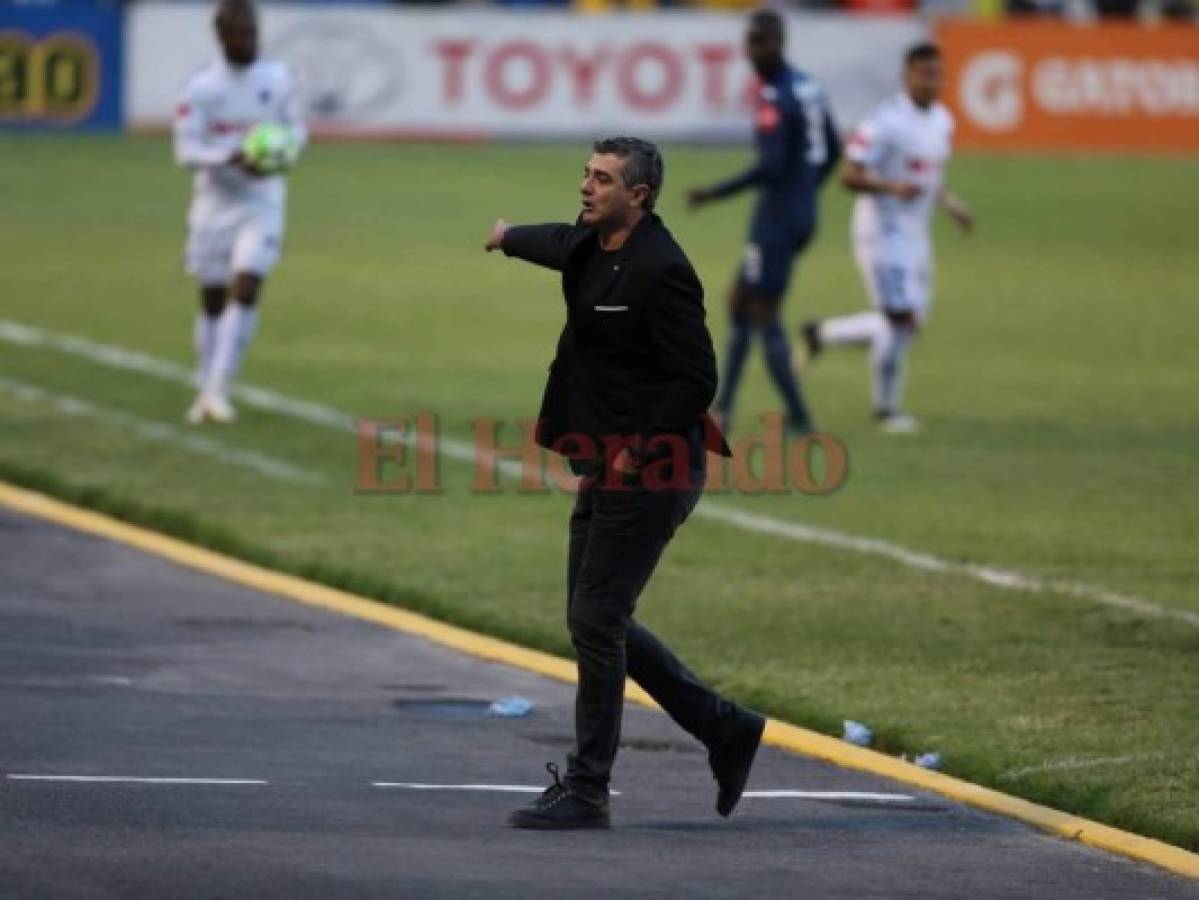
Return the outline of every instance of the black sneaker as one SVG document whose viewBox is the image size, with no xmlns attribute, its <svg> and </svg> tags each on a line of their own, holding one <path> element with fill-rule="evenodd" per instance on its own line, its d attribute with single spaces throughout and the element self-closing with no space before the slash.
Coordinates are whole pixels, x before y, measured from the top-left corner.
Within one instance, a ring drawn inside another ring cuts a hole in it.
<svg viewBox="0 0 1199 900">
<path fill-rule="evenodd" d="M 591 799 L 582 796 L 569 785 L 560 780 L 558 766 L 550 762 L 547 767 L 555 782 L 531 804 L 510 814 L 507 824 L 517 828 L 550 830 L 567 829 L 610 828 L 609 806 L 606 799 Z"/>
<path fill-rule="evenodd" d="M 733 720 L 724 728 L 725 740 L 718 746 L 709 750 L 709 762 L 718 786 L 716 809 L 721 816 L 729 816 L 742 796 L 767 721 L 763 717 L 751 711 L 738 709 Z"/>
</svg>

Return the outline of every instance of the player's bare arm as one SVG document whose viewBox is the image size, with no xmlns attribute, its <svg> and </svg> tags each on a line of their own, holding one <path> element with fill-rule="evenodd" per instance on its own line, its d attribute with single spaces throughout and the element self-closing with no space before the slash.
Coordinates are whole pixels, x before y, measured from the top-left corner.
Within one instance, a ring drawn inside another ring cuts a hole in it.
<svg viewBox="0 0 1199 900">
<path fill-rule="evenodd" d="M 975 223 L 973 213 L 965 201 L 947 189 L 942 188 L 938 196 L 938 204 L 964 233 L 972 233 Z"/>
<path fill-rule="evenodd" d="M 900 180 L 890 180 L 882 178 L 869 170 L 864 164 L 847 159 L 842 168 L 841 177 L 842 184 L 848 189 L 856 193 L 867 193 L 892 195 L 902 200 L 912 200 L 921 194 L 921 188 L 916 184 Z"/>
</svg>

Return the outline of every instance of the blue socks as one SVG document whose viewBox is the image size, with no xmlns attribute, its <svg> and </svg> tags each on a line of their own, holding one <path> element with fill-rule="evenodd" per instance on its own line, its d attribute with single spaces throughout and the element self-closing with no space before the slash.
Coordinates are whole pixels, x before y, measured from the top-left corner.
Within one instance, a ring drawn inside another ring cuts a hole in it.
<svg viewBox="0 0 1199 900">
<path fill-rule="evenodd" d="M 791 348 L 782 324 L 775 322 L 757 327 L 761 334 L 769 373 L 783 398 L 786 409 L 789 429 L 800 432 L 812 431 L 812 424 L 791 361 Z M 716 405 L 717 413 L 726 418 L 730 417 L 734 398 L 742 376 L 751 345 L 755 328 L 746 312 L 734 312 L 731 319 L 725 362 L 725 371 Z"/>
<path fill-rule="evenodd" d="M 726 354 L 726 368 L 716 406 L 717 411 L 726 418 L 730 416 L 736 391 L 742 376 L 746 360 L 751 346 L 752 333 L 749 315 L 744 312 L 736 312 L 732 314 Z"/>
<path fill-rule="evenodd" d="M 791 349 L 784 330 L 780 323 L 775 322 L 761 326 L 761 331 L 768 370 L 785 403 L 788 420 L 788 426 L 792 431 L 805 432 L 812 430 L 812 425 L 809 414 L 802 398 L 791 360 Z"/>
</svg>

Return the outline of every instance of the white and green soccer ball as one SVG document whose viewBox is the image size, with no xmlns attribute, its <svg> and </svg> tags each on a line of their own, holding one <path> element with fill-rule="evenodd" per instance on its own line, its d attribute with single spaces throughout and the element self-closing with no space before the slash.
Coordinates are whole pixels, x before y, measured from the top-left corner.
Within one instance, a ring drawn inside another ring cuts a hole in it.
<svg viewBox="0 0 1199 900">
<path fill-rule="evenodd" d="M 247 162 L 259 171 L 268 174 L 276 174 L 284 172 L 294 164 L 298 156 L 298 147 L 290 129 L 281 125 L 262 123 L 251 129 L 242 143 L 242 152 Z"/>
</svg>

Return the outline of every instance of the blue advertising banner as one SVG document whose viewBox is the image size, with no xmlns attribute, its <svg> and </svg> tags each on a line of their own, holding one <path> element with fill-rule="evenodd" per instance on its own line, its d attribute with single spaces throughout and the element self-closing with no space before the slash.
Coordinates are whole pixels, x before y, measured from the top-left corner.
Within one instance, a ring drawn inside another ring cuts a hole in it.
<svg viewBox="0 0 1199 900">
<path fill-rule="evenodd" d="M 66 3 L 50 6 L 18 6 L 0 1 L 0 127 L 10 128 L 119 129 L 122 125 L 123 17 L 119 6 Z"/>
</svg>

